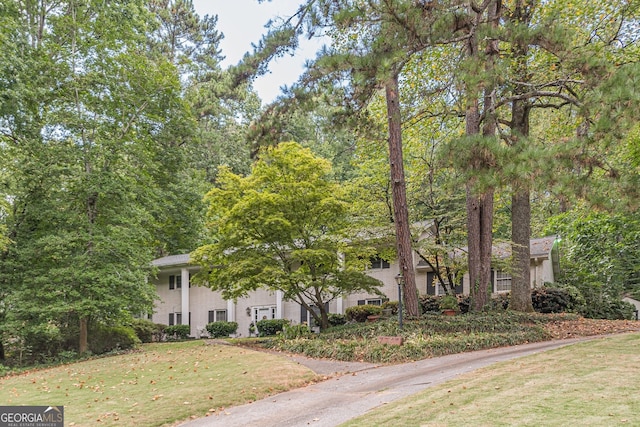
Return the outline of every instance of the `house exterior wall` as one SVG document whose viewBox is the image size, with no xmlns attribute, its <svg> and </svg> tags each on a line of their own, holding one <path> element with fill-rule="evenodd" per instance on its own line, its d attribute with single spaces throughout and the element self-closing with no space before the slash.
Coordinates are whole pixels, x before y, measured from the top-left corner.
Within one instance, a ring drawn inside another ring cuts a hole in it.
<svg viewBox="0 0 640 427">
<path fill-rule="evenodd" d="M 213 312 L 215 316 L 224 312 L 227 321 L 234 321 L 238 323 L 237 336 L 248 336 L 250 324 L 264 317 L 289 319 L 294 325 L 309 320 L 308 313 L 296 302 L 282 300 L 282 293 L 263 290 L 253 291 L 246 297 L 233 301 L 224 300 L 219 292 L 215 292 L 205 287 L 189 286 L 189 274 L 198 271 L 198 267 L 186 264 L 168 265 L 160 262 L 157 277 L 153 280 L 157 289 L 158 298 L 152 318 L 153 323 L 169 324 L 170 315 L 173 315 L 174 324 L 178 323 L 177 314 L 181 313 L 181 324 L 190 324 L 190 335 L 200 338 L 210 320 L 209 312 Z M 396 277 L 399 271 L 398 262 L 392 262 L 385 268 L 377 268 L 366 271 L 368 275 L 379 280 L 382 284 L 380 290 L 391 301 L 398 301 L 398 289 Z M 531 287 L 540 287 L 546 282 L 554 282 L 552 261 L 549 257 L 540 256 L 531 259 Z M 355 306 L 364 301 L 381 299 L 377 294 L 355 293 L 329 303 L 329 312 L 343 314 L 348 307 Z M 418 265 L 418 256 L 414 256 L 414 262 L 417 292 L 421 295 L 428 295 L 427 284 L 429 273 L 428 269 Z M 181 288 L 177 288 L 175 281 L 173 289 L 169 289 L 170 276 L 182 278 Z M 463 276 L 462 294 L 470 294 L 468 275 Z"/>
</svg>

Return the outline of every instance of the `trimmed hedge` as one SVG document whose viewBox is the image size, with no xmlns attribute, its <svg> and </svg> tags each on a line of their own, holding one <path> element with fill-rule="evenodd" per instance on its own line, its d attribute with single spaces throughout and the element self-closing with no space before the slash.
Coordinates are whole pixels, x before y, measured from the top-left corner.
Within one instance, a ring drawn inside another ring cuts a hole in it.
<svg viewBox="0 0 640 427">
<path fill-rule="evenodd" d="M 133 319 L 129 325 L 134 331 L 142 343 L 149 343 L 155 341 L 159 341 L 158 336 L 162 336 L 165 326 L 166 325 L 158 324 L 146 319 Z"/>
<path fill-rule="evenodd" d="M 570 311 L 575 307 L 577 302 L 573 295 L 567 290 L 560 288 L 551 288 L 544 287 L 533 289 L 531 294 L 533 307 L 536 312 L 545 313 L 558 313 Z"/>
<path fill-rule="evenodd" d="M 141 342 L 137 336 L 133 328 L 125 326 L 110 326 L 98 325 L 90 328 L 88 338 L 88 346 L 90 351 L 94 354 L 101 354 L 118 350 L 125 350 L 133 348 Z"/>
<path fill-rule="evenodd" d="M 348 321 L 354 321 L 362 323 L 367 321 L 367 317 L 371 315 L 380 315 L 383 309 L 379 306 L 371 305 L 356 305 L 358 306 L 353 306 L 346 309 L 345 313 Z"/>
<path fill-rule="evenodd" d="M 263 337 L 276 335 L 283 330 L 284 326 L 290 324 L 290 321 L 287 319 L 267 319 L 256 322 L 256 326 L 259 336 Z"/>
<path fill-rule="evenodd" d="M 171 326 L 167 326 L 164 331 L 166 335 L 167 340 L 184 340 L 189 338 L 190 330 L 190 325 L 173 325 Z"/>
<path fill-rule="evenodd" d="M 330 326 L 333 327 L 342 325 L 346 323 L 347 321 L 346 316 L 342 314 L 333 313 L 329 313 L 328 316 L 328 321 Z"/>
<path fill-rule="evenodd" d="M 209 333 L 212 338 L 229 337 L 230 334 L 235 334 L 238 328 L 238 322 L 233 322 L 220 321 L 216 322 L 211 322 L 206 325 L 206 329 Z"/>
</svg>

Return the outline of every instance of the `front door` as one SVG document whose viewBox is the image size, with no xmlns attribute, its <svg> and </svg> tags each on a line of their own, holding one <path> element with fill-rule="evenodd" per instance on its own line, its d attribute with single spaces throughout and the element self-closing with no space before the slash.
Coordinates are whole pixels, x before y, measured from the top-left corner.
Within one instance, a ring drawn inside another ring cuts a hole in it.
<svg viewBox="0 0 640 427">
<path fill-rule="evenodd" d="M 253 318 L 254 322 L 256 322 L 262 320 L 270 320 L 275 318 L 275 308 L 270 306 L 265 306 L 267 307 L 254 307 L 254 313 Z"/>
</svg>

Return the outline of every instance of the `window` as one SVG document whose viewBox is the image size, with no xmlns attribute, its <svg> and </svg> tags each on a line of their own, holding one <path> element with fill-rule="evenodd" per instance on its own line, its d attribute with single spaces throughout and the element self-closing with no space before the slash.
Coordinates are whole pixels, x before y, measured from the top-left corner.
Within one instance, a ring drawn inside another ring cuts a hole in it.
<svg viewBox="0 0 640 427">
<path fill-rule="evenodd" d="M 227 321 L 227 310 L 212 310 L 208 311 L 208 321 L 209 323 Z"/>
<path fill-rule="evenodd" d="M 381 301 L 383 300 L 379 298 L 377 299 L 369 299 L 359 300 L 357 301 L 357 305 L 372 305 L 381 306 L 383 301 Z"/>
<path fill-rule="evenodd" d="M 371 258 L 371 269 L 386 269 L 390 268 L 390 265 L 388 261 L 384 260 L 379 257 L 373 257 L 375 258 Z"/>
<path fill-rule="evenodd" d="M 177 325 L 181 325 L 182 323 L 182 313 L 175 313 L 176 323 Z"/>
<path fill-rule="evenodd" d="M 175 289 L 180 289 L 182 286 L 182 279 L 181 275 L 170 275 L 169 278 L 169 288 L 170 290 Z"/>
<path fill-rule="evenodd" d="M 495 292 L 507 292 L 511 290 L 511 275 L 507 273 L 500 271 L 495 271 Z"/>
<path fill-rule="evenodd" d="M 170 326 L 174 325 L 174 313 L 169 313 L 169 318 L 168 325 Z"/>
</svg>

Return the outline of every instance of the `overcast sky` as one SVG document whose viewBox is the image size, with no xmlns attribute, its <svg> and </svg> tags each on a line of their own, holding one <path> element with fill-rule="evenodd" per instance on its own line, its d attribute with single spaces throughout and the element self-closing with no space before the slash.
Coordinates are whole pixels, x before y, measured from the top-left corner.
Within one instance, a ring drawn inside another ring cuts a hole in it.
<svg viewBox="0 0 640 427">
<path fill-rule="evenodd" d="M 294 13 L 302 0 L 274 0 L 270 2 L 265 1 L 259 4 L 257 0 L 192 0 L 196 11 L 200 15 L 218 15 L 218 28 L 225 36 L 221 43 L 222 54 L 226 57 L 223 66 L 235 64 L 241 59 L 245 52 L 253 50 L 251 44 L 257 44 L 266 30 L 264 26 L 272 18 L 278 16 L 288 17 Z M 287 55 L 272 62 L 269 68 L 270 73 L 254 81 L 254 87 L 265 104 L 279 96 L 281 86 L 293 84 L 302 72 L 305 60 L 315 58 L 315 54 L 323 43 L 315 40 L 309 41 L 304 40 L 293 57 Z"/>
</svg>

